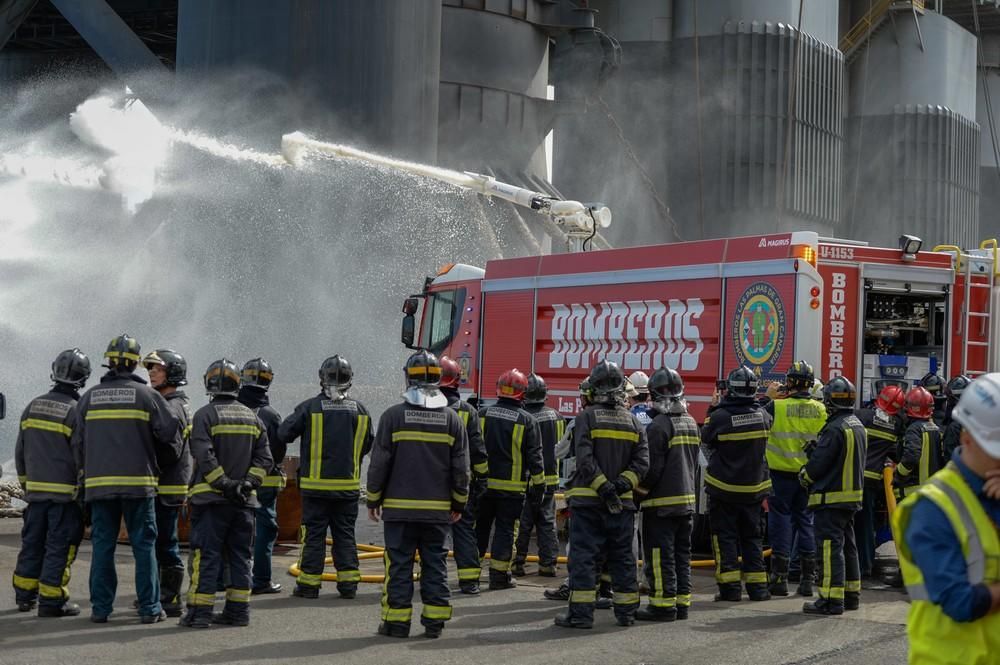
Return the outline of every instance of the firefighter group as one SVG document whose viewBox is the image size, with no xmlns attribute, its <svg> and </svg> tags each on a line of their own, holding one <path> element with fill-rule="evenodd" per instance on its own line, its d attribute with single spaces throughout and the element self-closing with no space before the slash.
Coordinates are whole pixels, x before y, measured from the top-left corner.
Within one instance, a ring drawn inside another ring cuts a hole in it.
<svg viewBox="0 0 1000 665">
<path fill-rule="evenodd" d="M 210 402 L 192 414 L 186 394 L 187 365 L 180 353 L 162 348 L 142 357 L 138 341 L 125 333 L 112 340 L 104 356 L 108 370 L 95 387 L 80 395 L 91 374 L 91 362 L 78 348 L 61 352 L 52 364 L 53 387 L 24 408 L 16 446 L 16 467 L 28 501 L 13 582 L 18 610 L 49 618 L 78 615 L 66 589 L 86 524 L 91 528 L 90 621 L 106 624 L 114 611 L 116 590 L 115 550 L 122 520 L 135 561 L 136 611 L 144 624 L 179 616 L 182 627 L 248 626 L 251 595 L 281 593 L 281 585 L 271 580 L 273 546 L 277 536 L 276 499 L 285 483 L 282 463 L 289 443 L 300 440 L 301 550 L 293 595 L 306 600 L 319 597 L 330 535 L 338 595 L 352 600 L 362 579 L 355 535 L 362 489 L 362 460 L 370 457 L 365 486 L 368 518 L 384 523 L 384 578 L 379 635 L 408 638 L 414 613 L 414 565 L 420 561 L 420 622 L 427 637 L 438 637 L 452 614 L 447 566 L 448 542 L 452 545 L 461 594 L 479 594 L 485 565 L 489 590 L 511 589 L 525 570 L 532 531 L 538 543 L 537 574 L 554 578 L 559 560 L 555 497 L 561 485 L 569 507 L 568 580 L 545 596 L 568 604 L 554 622 L 566 628 L 592 628 L 597 608 L 611 608 L 617 625 L 687 619 L 691 605 L 691 551 L 700 475 L 706 492 L 719 602 L 762 601 L 792 593 L 816 598 L 804 604 L 804 613 L 829 617 L 859 608 L 863 578 L 872 574 L 886 467 L 901 499 L 917 493 L 951 460 L 969 422 L 955 407 L 971 380 L 961 375 L 946 383 L 933 373 L 908 390 L 886 383 L 871 404 L 855 412 L 856 386 L 841 376 L 820 385 L 809 363 L 794 361 L 781 384 L 761 385 L 753 369 L 737 366 L 719 386 L 704 424 L 689 416 L 682 377 L 670 367 L 626 377 L 616 363 L 600 361 L 580 386 L 581 411 L 569 425 L 547 402 L 544 378 L 510 368 L 498 380 L 495 403 L 474 405 L 460 398 L 461 369 L 454 360 L 419 350 L 406 361 L 404 401 L 384 411 L 376 428 L 365 406 L 348 396 L 354 374 L 348 360 L 334 354 L 318 368 L 320 391 L 283 420 L 267 400 L 274 370 L 260 357 L 241 367 L 226 359 L 213 362 L 202 377 Z M 181 559 L 177 518 L 185 504 L 190 512 L 189 560 Z M 912 557 L 921 554 L 916 543 L 900 555 L 904 576 L 918 576 Z M 768 568 L 763 547 L 765 522 L 771 552 Z M 148 370 L 149 383 L 134 373 L 140 363 Z M 225 597 L 221 612 L 214 611 L 219 593 Z M 649 595 L 640 608 L 640 585 Z"/>
</svg>

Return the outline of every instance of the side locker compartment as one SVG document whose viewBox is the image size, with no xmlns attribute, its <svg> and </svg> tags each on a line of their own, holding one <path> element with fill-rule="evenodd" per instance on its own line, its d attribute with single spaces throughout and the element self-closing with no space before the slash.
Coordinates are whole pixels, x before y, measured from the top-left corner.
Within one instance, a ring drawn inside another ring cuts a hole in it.
<svg viewBox="0 0 1000 665">
<path fill-rule="evenodd" d="M 496 382 L 502 372 L 516 367 L 527 374 L 532 368 L 532 348 L 534 317 L 534 290 L 483 293 L 483 325 L 480 366 L 480 397 L 489 400 L 494 399 Z"/>
</svg>

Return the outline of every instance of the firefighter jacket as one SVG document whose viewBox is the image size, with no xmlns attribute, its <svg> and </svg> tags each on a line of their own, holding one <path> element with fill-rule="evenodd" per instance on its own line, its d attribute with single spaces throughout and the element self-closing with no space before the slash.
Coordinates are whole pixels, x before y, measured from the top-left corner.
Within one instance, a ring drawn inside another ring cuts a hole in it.
<svg viewBox="0 0 1000 665">
<path fill-rule="evenodd" d="M 538 426 L 533 417 L 515 400 L 500 398 L 496 404 L 480 411 L 482 431 L 488 458 L 489 473 L 487 483 L 487 492 L 511 495 L 524 495 L 529 481 L 533 485 L 541 485 L 545 482 L 543 461 Z"/>
<path fill-rule="evenodd" d="M 953 452 L 960 446 L 960 437 L 963 427 L 958 421 L 951 419 L 946 425 L 942 437 L 942 446 L 945 459 L 950 459 Z"/>
<path fill-rule="evenodd" d="M 429 408 L 403 403 L 389 408 L 381 416 L 369 466 L 367 480 L 367 502 L 369 508 L 382 508 L 382 519 L 386 521 L 449 523 L 451 511 L 462 512 L 468 499 L 469 484 L 468 436 L 462 421 L 452 408 Z"/>
<path fill-rule="evenodd" d="M 867 447 L 867 433 L 861 421 L 850 410 L 832 414 L 821 431 L 817 444 L 803 470 L 810 485 L 809 508 L 834 508 L 854 511 L 861 510 Z"/>
<path fill-rule="evenodd" d="M 79 395 L 69 387 L 57 383 L 51 391 L 31 401 L 22 414 L 15 447 L 15 463 L 19 481 L 25 490 L 24 499 L 29 502 L 48 501 L 66 503 L 75 500 L 78 487 L 78 467 L 70 444 L 76 417 L 76 407 Z"/>
<path fill-rule="evenodd" d="M 111 371 L 101 378 L 101 383 L 86 392 L 77 405 L 77 420 L 73 431 L 72 442 L 78 465 L 83 469 L 85 499 L 89 501 L 113 498 L 140 498 L 155 496 L 159 475 L 159 464 L 171 465 L 179 459 L 181 439 L 177 435 L 178 423 L 163 397 L 147 385 L 144 380 L 130 373 L 118 373 Z"/>
<path fill-rule="evenodd" d="M 157 490 L 160 503 L 167 506 L 181 506 L 185 503 L 193 469 L 193 459 L 190 452 L 189 440 L 191 431 L 191 422 L 192 416 L 188 398 L 184 392 L 176 391 L 164 396 L 171 413 L 178 422 L 178 429 L 176 435 L 179 439 L 180 455 L 175 463 L 162 465 L 162 469 Z"/>
<path fill-rule="evenodd" d="M 900 461 L 895 470 L 896 484 L 903 489 L 903 495 L 908 496 L 914 492 L 942 467 L 943 456 L 941 432 L 932 420 L 913 420 L 905 431 Z"/>
<path fill-rule="evenodd" d="M 442 387 L 441 391 L 447 398 L 449 407 L 456 411 L 465 426 L 469 444 L 469 457 L 471 470 L 474 477 L 479 478 L 487 478 L 489 469 L 487 453 L 483 439 L 478 411 L 470 404 L 461 399 L 457 390 Z"/>
<path fill-rule="evenodd" d="M 762 501 L 770 492 L 771 482 L 766 459 L 766 449 L 772 417 L 751 398 L 727 396 L 709 414 L 702 429 L 701 440 L 708 455 L 708 466 L 705 473 L 706 493 L 710 496 L 724 501 L 738 503 L 756 503 Z"/>
<path fill-rule="evenodd" d="M 278 437 L 286 443 L 300 437 L 300 459 L 298 486 L 303 495 L 324 498 L 358 498 L 360 490 L 361 459 L 371 451 L 373 439 L 370 416 L 363 404 L 350 398 L 332 399 L 323 392 L 316 396 L 299 404 L 279 426 Z"/>
<path fill-rule="evenodd" d="M 268 469 L 268 474 L 262 483 L 262 487 L 283 488 L 286 480 L 282 467 L 287 451 L 287 443 L 280 438 L 278 432 L 282 420 L 278 412 L 270 405 L 268 394 L 265 390 L 250 386 L 241 387 L 237 400 L 246 406 L 252 409 L 265 426 L 273 462 L 272 468 Z"/>
<path fill-rule="evenodd" d="M 197 505 L 224 503 L 228 500 L 212 485 L 224 477 L 234 480 L 249 480 L 255 488 L 259 487 L 273 464 L 264 425 L 251 409 L 228 396 L 217 396 L 194 414 L 190 445 L 195 464 L 192 486 L 189 493 L 190 503 Z M 255 496 L 247 503 L 247 507 L 258 507 Z"/>
<path fill-rule="evenodd" d="M 537 423 L 542 453 L 545 483 L 548 491 L 553 491 L 558 487 L 559 481 L 555 451 L 556 444 L 562 439 L 566 426 L 566 421 L 556 410 L 543 404 L 529 404 L 523 408 L 531 415 Z"/>
<path fill-rule="evenodd" d="M 698 460 L 700 439 L 697 423 L 680 404 L 671 405 L 670 410 L 655 403 L 648 409 L 652 420 L 645 430 L 649 447 L 650 466 L 637 491 L 641 494 L 640 509 L 655 509 L 657 515 L 663 517 L 694 514 L 697 490 L 695 482 Z"/>
<path fill-rule="evenodd" d="M 867 482 L 881 484 L 883 480 L 883 470 L 888 460 L 897 461 L 898 448 L 905 428 L 901 417 L 889 415 L 879 408 L 865 408 L 858 411 L 857 416 L 866 430 L 868 441 L 865 470 L 864 474 Z"/>
<path fill-rule="evenodd" d="M 766 407 L 767 411 L 773 418 L 766 449 L 767 462 L 770 471 L 789 474 L 797 474 L 800 468 L 805 465 L 808 459 L 806 449 L 816 442 L 819 433 L 828 418 L 822 403 L 812 399 L 808 392 L 800 392 L 781 399 L 771 401 Z"/>
<path fill-rule="evenodd" d="M 571 507 L 604 507 L 605 503 L 597 491 L 606 483 L 621 478 L 626 479 L 632 489 L 636 487 L 649 469 L 649 450 L 645 429 L 623 404 L 595 404 L 584 409 L 574 420 L 574 443 L 576 467 L 570 481 L 566 495 Z M 629 489 L 619 495 L 624 509 L 636 510 L 633 491 Z"/>
</svg>

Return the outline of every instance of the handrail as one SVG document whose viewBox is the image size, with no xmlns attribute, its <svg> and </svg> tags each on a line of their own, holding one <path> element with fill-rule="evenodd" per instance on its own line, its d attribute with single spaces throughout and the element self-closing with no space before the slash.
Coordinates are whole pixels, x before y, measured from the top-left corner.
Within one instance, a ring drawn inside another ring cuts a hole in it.
<svg viewBox="0 0 1000 665">
<path fill-rule="evenodd" d="M 980 245 L 980 250 L 992 250 L 993 264 L 993 274 L 996 275 L 1000 274 L 1000 270 L 998 270 L 998 240 L 995 238 L 982 241 Z"/>
<path fill-rule="evenodd" d="M 880 0 L 871 6 L 871 10 L 864 15 L 840 40 L 840 50 L 847 56 L 867 34 L 880 24 L 889 10 L 899 5 L 909 4 L 912 9 L 922 12 L 925 10 L 925 0 Z"/>
</svg>

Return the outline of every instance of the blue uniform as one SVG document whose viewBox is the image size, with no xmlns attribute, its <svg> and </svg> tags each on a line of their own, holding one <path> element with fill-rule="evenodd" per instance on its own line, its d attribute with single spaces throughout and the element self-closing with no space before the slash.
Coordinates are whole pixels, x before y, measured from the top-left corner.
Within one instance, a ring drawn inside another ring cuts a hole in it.
<svg viewBox="0 0 1000 665">
<path fill-rule="evenodd" d="M 652 419 L 649 414 L 649 404 L 641 403 L 631 407 L 630 411 L 636 418 L 643 427 L 644 429 L 648 427 L 648 425 L 652 423 Z"/>
</svg>

